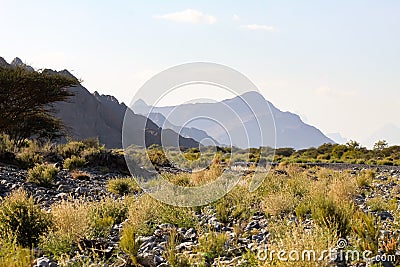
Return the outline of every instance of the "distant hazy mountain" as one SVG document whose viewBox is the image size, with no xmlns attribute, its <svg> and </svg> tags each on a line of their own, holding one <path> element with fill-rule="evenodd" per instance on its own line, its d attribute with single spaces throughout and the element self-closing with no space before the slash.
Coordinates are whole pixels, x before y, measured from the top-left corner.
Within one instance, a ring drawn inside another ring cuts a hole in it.
<svg viewBox="0 0 400 267">
<path fill-rule="evenodd" d="M 330 133 L 326 134 L 328 137 L 334 141 L 339 144 L 344 144 L 348 142 L 347 138 L 345 138 L 339 133 Z"/>
<path fill-rule="evenodd" d="M 298 115 L 288 112 L 283 112 L 278 109 L 257 92 L 248 92 L 241 96 L 215 103 L 205 103 L 185 104 L 177 106 L 157 107 L 153 107 L 152 112 L 162 114 L 171 123 L 175 125 L 184 125 L 205 131 L 210 136 L 222 144 L 229 144 L 234 140 L 233 145 L 241 147 L 259 147 L 261 144 L 266 145 L 273 146 L 275 137 L 276 141 L 277 147 L 292 147 L 298 149 L 318 146 L 324 143 L 334 143 L 334 141 L 327 137 L 318 129 L 303 122 Z M 132 107 L 136 113 L 147 114 L 151 108 L 143 101 L 138 100 Z M 262 141 L 259 136 L 260 130 L 260 126 L 257 121 L 262 122 Z M 244 130 L 248 133 L 249 138 L 241 138 L 245 135 L 239 132 Z M 274 122 L 276 127 L 276 136 L 272 133 Z M 208 116 L 214 120 L 206 119 Z M 192 118 L 205 118 L 195 120 Z"/>
<path fill-rule="evenodd" d="M 367 147 L 372 148 L 374 144 L 375 143 L 380 140 L 385 140 L 387 141 L 389 145 L 400 145 L 400 127 L 397 126 L 393 124 L 387 124 L 382 127 L 378 129 L 369 136 L 369 137 L 361 143 L 367 146 Z"/>
<path fill-rule="evenodd" d="M 125 114 L 128 127 L 125 129 L 127 132 L 125 144 L 131 144 L 142 145 L 145 137 L 146 145 L 157 144 L 161 145 L 161 136 L 163 135 L 163 145 L 174 145 L 178 139 L 180 145 L 186 147 L 198 147 L 199 143 L 192 139 L 183 137 L 179 135 L 171 129 L 162 129 L 152 121 L 143 116 L 134 113 L 130 110 L 126 113 L 128 107 L 124 104 L 119 102 L 115 97 L 107 95 L 101 95 L 96 92 L 92 94 L 84 87 L 80 85 L 75 87 L 69 88 L 75 95 L 65 102 L 57 102 L 54 106 L 56 111 L 55 115 L 61 119 L 67 127 L 69 135 L 75 139 L 81 139 L 93 137 L 98 137 L 100 142 L 110 148 L 122 148 L 122 128 Z M 9 65 L 4 59 L 0 57 L 0 66 L 12 67 L 13 66 L 21 66 L 33 72 L 33 68 L 23 63 L 21 59 L 15 58 Z M 66 70 L 58 72 L 57 71 L 47 70 L 47 71 L 73 77 L 73 75 Z M 135 126 L 144 125 L 145 129 Z"/>
<path fill-rule="evenodd" d="M 191 138 L 198 142 L 203 144 L 204 145 L 220 145 L 217 141 L 207 134 L 207 132 L 191 127 L 183 127 L 177 126 L 171 123 L 160 113 L 150 113 L 148 117 L 149 117 L 149 119 L 155 123 L 160 127 L 164 129 L 170 129 L 178 133 L 182 136 L 187 138 Z M 145 101 L 139 101 L 138 100 L 137 105 L 143 105 L 141 106 L 146 110 L 148 106 L 143 102 Z"/>
</svg>

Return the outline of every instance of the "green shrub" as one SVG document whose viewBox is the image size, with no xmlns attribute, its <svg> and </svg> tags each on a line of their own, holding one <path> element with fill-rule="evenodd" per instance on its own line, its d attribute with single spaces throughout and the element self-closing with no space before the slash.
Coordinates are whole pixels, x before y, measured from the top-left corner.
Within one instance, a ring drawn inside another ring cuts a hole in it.
<svg viewBox="0 0 400 267">
<path fill-rule="evenodd" d="M 42 163 L 43 161 L 43 157 L 41 156 L 35 151 L 29 149 L 25 149 L 24 151 L 18 154 L 18 159 L 20 160 L 22 169 L 23 168 L 31 168 L 36 164 Z"/>
<path fill-rule="evenodd" d="M 80 168 L 84 166 L 86 162 L 84 158 L 73 155 L 71 158 L 69 158 L 65 159 L 63 166 L 66 169 L 70 170 L 74 170 Z"/>
<path fill-rule="evenodd" d="M 100 238 L 98 237 L 104 238 L 108 237 L 109 234 L 111 229 L 114 224 L 114 219 L 110 216 L 101 217 L 101 216 L 96 215 L 92 215 L 90 228 L 90 232 L 89 237 L 94 238 Z"/>
<path fill-rule="evenodd" d="M 346 203 L 339 203 L 335 202 L 332 198 L 325 196 L 319 196 L 314 199 L 311 209 L 312 213 L 312 217 L 316 223 L 320 226 L 324 226 L 332 230 L 340 237 L 344 237 L 348 234 L 350 227 L 350 220 L 353 208 L 350 204 Z"/>
<path fill-rule="evenodd" d="M 168 165 L 169 163 L 168 159 L 165 154 L 162 148 L 154 147 L 149 147 L 147 150 L 147 155 L 153 165 L 160 166 Z"/>
<path fill-rule="evenodd" d="M 301 203 L 295 208 L 295 212 L 297 217 L 303 219 L 305 218 L 307 214 L 311 214 L 311 208 L 309 203 Z"/>
<path fill-rule="evenodd" d="M 371 170 L 364 170 L 357 176 L 356 180 L 358 187 L 368 187 L 371 185 L 372 181 L 375 177 L 375 172 Z"/>
<path fill-rule="evenodd" d="M 357 159 L 356 164 L 365 164 L 366 160 L 364 159 Z"/>
<path fill-rule="evenodd" d="M 197 218 L 194 213 L 192 209 L 184 207 L 177 207 L 164 204 L 163 204 L 161 212 L 158 216 L 159 216 L 160 223 L 169 223 L 177 226 L 178 227 L 187 228 L 191 228 L 195 227 L 197 220 Z"/>
<path fill-rule="evenodd" d="M 0 209 L 0 237 L 6 240 L 15 241 L 17 244 L 27 248 L 30 248 L 38 243 L 39 237 L 47 231 L 50 225 L 50 220 L 49 215 L 44 212 L 37 206 L 36 206 L 32 197 L 28 197 L 26 192 L 21 189 L 11 192 L 11 195 L 7 196 L 1 204 Z"/>
<path fill-rule="evenodd" d="M 354 215 L 351 222 L 351 229 L 352 233 L 356 235 L 357 239 L 356 246 L 361 250 L 359 251 L 364 251 L 369 250 L 375 253 L 378 252 L 379 242 L 379 233 L 380 235 L 379 226 L 379 221 L 376 220 L 373 215 L 365 213 L 361 211 L 357 211 Z"/>
<path fill-rule="evenodd" d="M 58 173 L 58 169 L 53 166 L 54 165 L 46 164 L 37 164 L 32 169 L 28 170 L 28 177 L 27 181 L 38 185 L 48 187 L 46 186 L 51 186 Z"/>
<path fill-rule="evenodd" d="M 106 217 L 109 216 L 113 218 L 115 224 L 118 224 L 123 222 L 127 217 L 128 208 L 126 204 L 124 202 L 110 198 L 106 198 L 95 205 L 95 212 L 100 216 Z"/>
<path fill-rule="evenodd" d="M 253 216 L 256 211 L 258 200 L 257 202 L 256 197 L 248 192 L 246 187 L 242 186 L 236 186 L 226 195 L 222 198 L 215 204 L 216 212 L 216 216 L 219 221 L 223 223 L 227 223 L 233 219 L 237 219 L 241 221 L 246 221 Z"/>
<path fill-rule="evenodd" d="M 183 154 L 184 158 L 185 158 L 190 161 L 194 161 L 198 160 L 201 156 L 201 152 L 197 149 L 192 149 L 194 148 L 190 149 L 189 150 L 189 151 Z"/>
<path fill-rule="evenodd" d="M 379 165 L 393 166 L 394 164 L 393 160 L 391 159 L 386 159 L 382 160 L 378 160 L 377 163 Z"/>
<path fill-rule="evenodd" d="M 136 241 L 136 234 L 135 227 L 132 225 L 128 223 L 129 224 L 125 224 L 122 230 L 122 232 L 119 244 L 121 248 L 125 253 L 129 255 L 131 259 L 133 264 L 136 265 L 138 264 L 137 259 L 138 251 L 140 247 L 140 243 Z"/>
<path fill-rule="evenodd" d="M 373 197 L 375 198 L 371 198 L 366 201 L 366 205 L 369 207 L 370 211 L 375 212 L 382 211 L 386 210 L 388 206 L 388 201 L 381 197 Z"/>
<path fill-rule="evenodd" d="M 166 245 L 166 249 L 164 253 L 165 258 L 170 266 L 179 267 L 187 267 L 191 266 L 187 258 L 184 257 L 184 255 L 176 253 L 176 247 L 178 243 L 178 235 L 176 229 L 172 229 L 169 233 L 169 238 Z"/>
<path fill-rule="evenodd" d="M 1 244 L 0 242 L 0 267 L 21 267 L 32 266 L 33 258 L 34 260 L 34 255 L 33 251 L 29 248 L 24 248 L 13 243 L 6 242 L 2 242 Z"/>
<path fill-rule="evenodd" d="M 321 154 L 317 156 L 317 159 L 322 160 L 329 160 L 331 159 L 331 155 L 327 153 L 323 154 Z"/>
<path fill-rule="evenodd" d="M 111 229 L 114 224 L 118 224 L 124 221 L 127 217 L 128 208 L 123 202 L 107 198 L 95 204 L 93 204 L 89 213 L 90 223 L 90 235 L 95 238 L 100 237 L 107 237 Z"/>
<path fill-rule="evenodd" d="M 141 191 L 141 188 L 139 187 L 134 179 L 129 177 L 127 178 L 118 178 L 112 179 L 107 182 L 107 190 L 112 193 L 120 195 L 132 194 L 137 193 Z"/>
<path fill-rule="evenodd" d="M 157 225 L 164 223 L 168 223 L 176 225 L 178 227 L 188 228 L 195 227 L 197 222 L 197 218 L 192 208 L 188 208 L 171 206 L 163 203 L 153 198 L 147 194 L 144 194 L 129 204 L 128 214 L 129 214 L 128 218 L 131 224 L 135 226 L 135 230 L 138 235 L 147 236 L 153 234 L 154 231 Z"/>
<path fill-rule="evenodd" d="M 65 235 L 61 235 L 58 233 L 50 232 L 48 235 L 44 236 L 43 235 L 40 239 L 39 247 L 43 253 L 50 256 L 56 260 L 60 260 L 64 258 L 68 258 L 72 253 L 74 249 L 74 247 L 73 240 L 69 237 Z"/>
<path fill-rule="evenodd" d="M 80 156 L 80 153 L 85 149 L 85 145 L 83 142 L 79 141 L 71 141 L 66 144 L 61 146 L 59 150 L 59 153 L 65 158 L 70 158 L 73 156 Z"/>
<path fill-rule="evenodd" d="M 254 252 L 250 250 L 247 250 L 243 255 L 243 259 L 246 261 L 242 264 L 238 266 L 243 267 L 258 267 L 263 264 L 260 261 L 258 255 L 257 257 L 257 252 Z"/>
<path fill-rule="evenodd" d="M 223 233 L 210 232 L 205 234 L 200 237 L 199 238 L 199 245 L 196 250 L 199 252 L 204 253 L 204 254 L 207 259 L 212 260 L 218 257 L 223 256 L 226 249 L 225 246 L 226 241 L 227 243 L 227 236 Z"/>
</svg>

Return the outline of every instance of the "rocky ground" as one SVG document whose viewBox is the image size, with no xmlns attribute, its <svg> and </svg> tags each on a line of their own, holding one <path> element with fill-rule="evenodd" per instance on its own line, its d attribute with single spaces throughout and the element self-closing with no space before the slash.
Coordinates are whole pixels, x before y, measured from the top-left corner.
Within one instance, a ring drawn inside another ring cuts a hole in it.
<svg viewBox="0 0 400 267">
<path fill-rule="evenodd" d="M 118 176 L 118 173 L 111 173 L 103 174 L 99 171 L 93 170 L 85 170 L 90 175 L 85 179 L 73 179 L 70 173 L 65 170 L 60 171 L 53 186 L 49 188 L 40 187 L 26 181 L 27 171 L 8 166 L 0 166 L 0 196 L 3 197 L 13 190 L 22 187 L 30 193 L 43 208 L 48 209 L 53 204 L 61 201 L 70 197 L 77 198 L 84 198 L 89 201 L 98 201 L 106 197 L 119 198 L 106 190 L 106 183 L 110 178 Z M 260 213 L 253 216 L 247 224 L 243 226 L 243 231 L 238 234 L 234 228 L 237 223 L 234 219 L 228 223 L 219 222 L 216 216 L 216 211 L 210 206 L 197 215 L 200 226 L 214 230 L 220 233 L 225 233 L 228 238 L 225 247 L 226 252 L 224 257 L 205 263 L 210 266 L 245 266 L 246 261 L 242 256 L 247 250 L 255 250 L 268 244 L 269 234 L 267 219 L 264 214 Z M 199 236 L 196 230 L 192 228 L 187 229 L 179 228 L 169 224 L 160 224 L 151 236 L 139 237 L 141 243 L 138 254 L 143 266 L 170 266 L 165 257 L 166 247 L 171 231 L 175 231 L 179 241 L 176 245 L 177 254 L 185 254 L 189 257 L 198 257 L 197 253 L 192 251 L 198 246 Z M 377 169 L 377 176 L 373 182 L 375 190 L 370 194 L 360 194 L 355 197 L 355 203 L 366 212 L 372 212 L 367 204 L 368 199 L 378 195 L 384 198 L 394 190 L 400 190 L 400 169 L 383 167 Z M 107 240 L 89 241 L 93 242 L 100 242 L 107 247 L 105 253 L 118 249 L 118 240 L 123 223 L 114 225 Z M 389 235 L 393 229 L 391 228 L 394 218 L 390 211 L 372 211 L 375 215 L 388 222 L 386 229 L 382 229 L 382 235 Z M 41 255 L 35 262 L 35 266 L 56 266 L 58 265 L 45 255 Z M 314 224 L 311 218 L 301 222 L 306 226 Z M 351 166 L 355 174 L 363 168 Z M 296 216 L 289 214 L 290 220 L 297 221 Z M 122 255 L 120 266 L 124 266 L 124 259 Z M 383 266 L 393 266 L 390 262 Z M 338 263 L 330 266 L 343 266 Z M 75 258 L 71 262 L 79 260 Z M 397 252 L 400 257 L 400 251 Z"/>
</svg>

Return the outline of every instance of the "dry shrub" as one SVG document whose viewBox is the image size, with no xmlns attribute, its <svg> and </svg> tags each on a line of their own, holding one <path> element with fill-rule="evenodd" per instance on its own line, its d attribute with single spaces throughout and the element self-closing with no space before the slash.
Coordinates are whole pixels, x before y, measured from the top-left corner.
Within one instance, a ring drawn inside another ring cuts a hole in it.
<svg viewBox="0 0 400 267">
<path fill-rule="evenodd" d="M 91 175 L 89 173 L 82 171 L 71 171 L 70 173 L 73 179 L 80 180 L 89 180 L 91 179 Z"/>
<path fill-rule="evenodd" d="M 162 204 L 150 196 L 146 194 L 141 196 L 136 200 L 131 203 L 129 207 L 128 214 L 129 224 L 131 224 L 134 228 L 137 233 L 144 235 L 152 234 L 152 225 L 149 224 L 155 220 L 156 214 L 160 212 Z"/>
<path fill-rule="evenodd" d="M 352 198 L 356 193 L 357 188 L 355 179 L 350 177 L 345 177 L 345 179 L 340 179 L 344 177 L 340 177 L 339 179 L 335 178 L 332 181 L 329 187 L 329 193 L 328 193 L 335 201 L 339 203 L 345 201 L 350 201 Z"/>
<path fill-rule="evenodd" d="M 26 248 L 13 244 L 2 242 L 0 245 L 0 267 L 21 267 L 32 266 L 32 264 L 34 257 L 34 253 L 32 249 Z"/>
<path fill-rule="evenodd" d="M 60 235 L 65 236 L 71 239 L 76 241 L 80 238 L 84 237 L 88 234 L 90 227 L 89 210 L 90 212 L 90 204 L 84 202 L 79 200 L 72 201 L 63 201 L 60 203 L 52 206 L 51 213 L 53 217 L 54 231 Z"/>
<path fill-rule="evenodd" d="M 218 164 L 212 164 L 209 169 L 207 169 L 195 172 L 191 174 L 191 180 L 192 184 L 196 186 L 203 185 L 210 183 L 214 181 L 219 177 L 221 176 L 223 172 L 223 168 Z"/>
<path fill-rule="evenodd" d="M 265 212 L 270 215 L 276 216 L 283 215 L 287 213 L 293 212 L 298 201 L 298 200 L 294 195 L 287 191 L 283 191 L 275 194 L 273 194 L 267 195 L 262 203 L 262 207 Z"/>
<path fill-rule="evenodd" d="M 259 262 L 259 266 L 326 266 L 328 261 L 329 254 L 324 254 L 325 256 L 322 261 L 318 261 L 318 259 L 324 250 L 328 250 L 335 247 L 337 241 L 337 237 L 333 235 L 323 227 L 315 227 L 311 229 L 305 229 L 302 224 L 300 224 L 288 221 L 277 221 L 271 223 L 269 227 L 271 234 L 270 242 L 268 245 L 267 254 L 260 255 L 263 261 Z M 278 260 L 277 253 L 282 250 L 287 254 L 283 256 L 289 259 L 285 261 Z M 313 253 L 309 254 L 306 252 L 311 250 L 315 251 L 315 261 Z M 274 258 L 269 257 L 271 251 L 275 251 Z M 289 258 L 289 252 L 294 251 L 297 253 L 293 253 Z M 263 257 L 268 256 L 265 261 Z"/>
</svg>

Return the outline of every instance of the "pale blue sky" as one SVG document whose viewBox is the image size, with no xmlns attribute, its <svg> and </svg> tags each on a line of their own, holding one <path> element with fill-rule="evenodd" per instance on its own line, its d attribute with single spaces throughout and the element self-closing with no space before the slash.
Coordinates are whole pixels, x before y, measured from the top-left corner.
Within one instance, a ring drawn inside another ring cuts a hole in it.
<svg viewBox="0 0 400 267">
<path fill-rule="evenodd" d="M 400 85 L 400 1 L 178 1 L 0 1 L 0 54 L 9 62 L 16 56 L 36 68 L 68 69 L 84 81 L 84 85 L 91 91 L 115 95 L 119 100 L 129 103 L 136 90 L 150 77 L 160 71 L 178 64 L 196 61 L 208 61 L 227 65 L 245 74 L 256 84 L 267 99 L 280 109 L 298 113 L 325 133 L 338 132 L 350 139 L 365 140 L 378 129 L 390 123 L 399 127 Z"/>
</svg>

